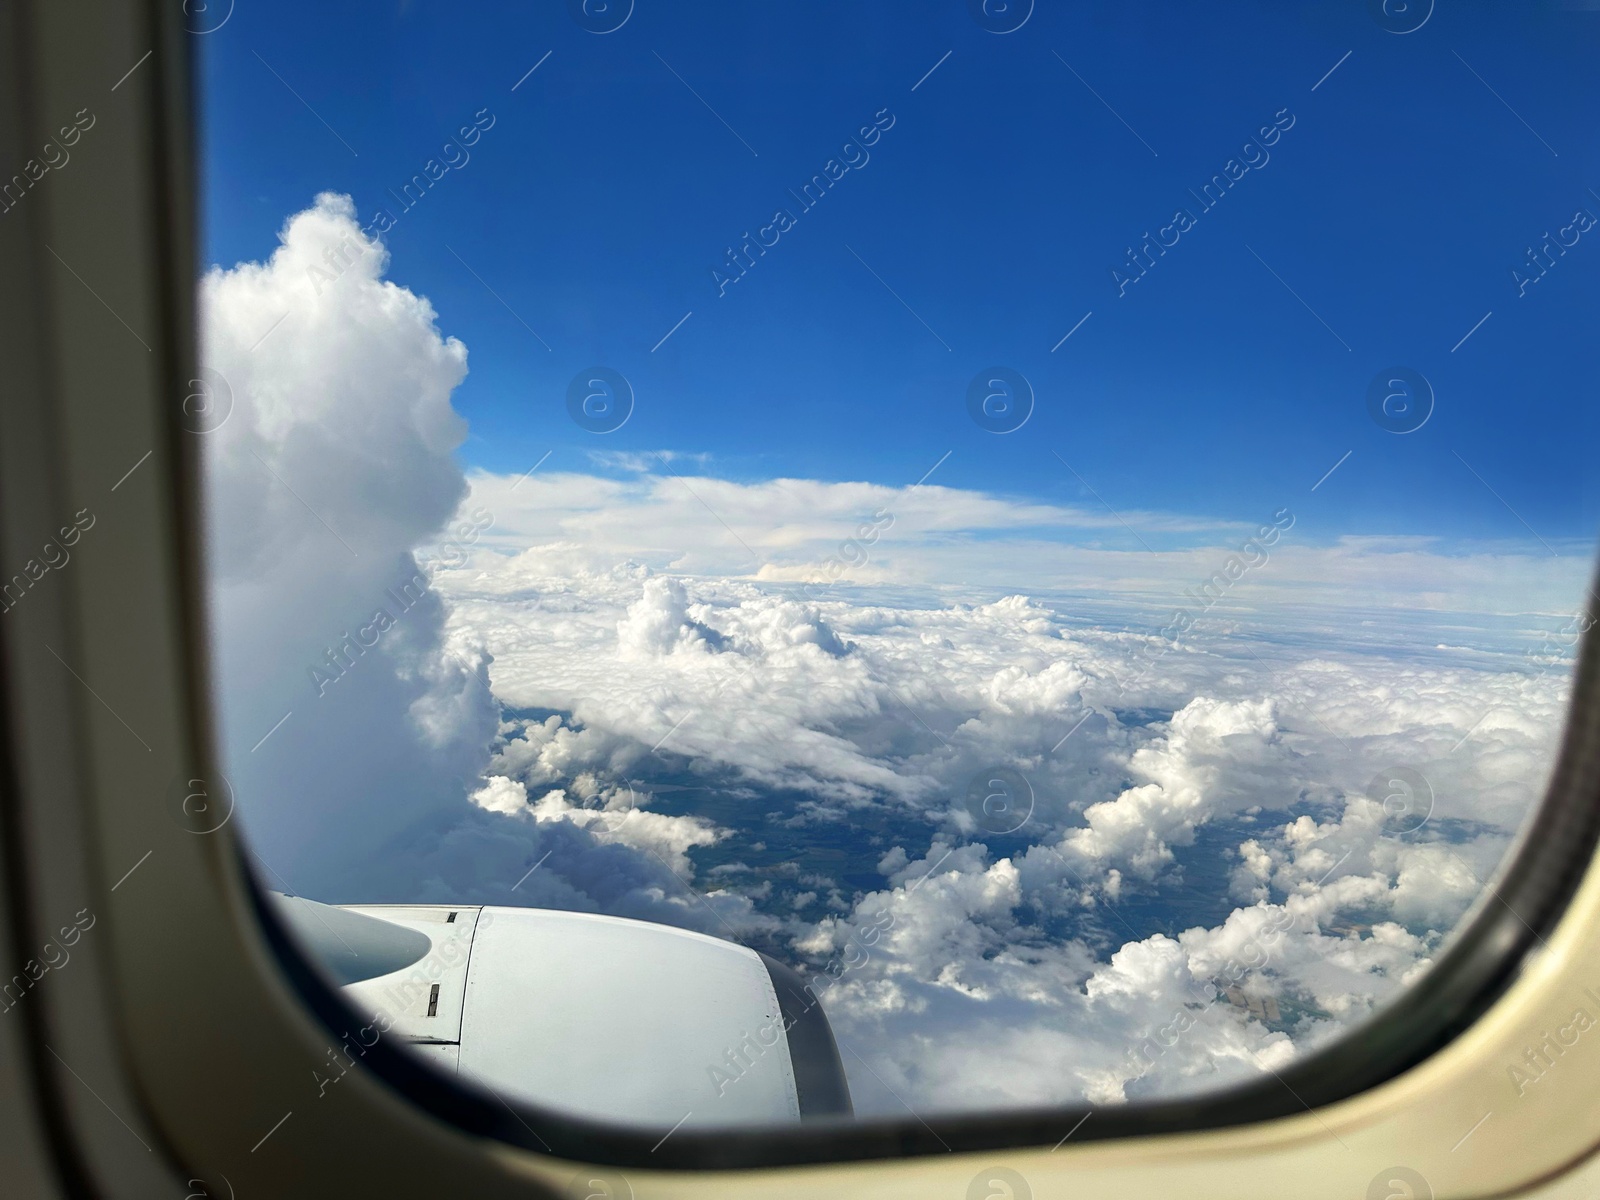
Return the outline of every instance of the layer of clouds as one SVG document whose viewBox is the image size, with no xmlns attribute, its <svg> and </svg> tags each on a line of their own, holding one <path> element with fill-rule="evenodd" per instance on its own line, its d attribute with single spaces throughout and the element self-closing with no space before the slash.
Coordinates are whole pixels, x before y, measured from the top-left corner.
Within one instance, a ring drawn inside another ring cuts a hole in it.
<svg viewBox="0 0 1600 1200">
<path fill-rule="evenodd" d="M 555 714 L 530 723 L 505 771 L 547 788 L 584 773 L 590 789 L 609 779 L 690 775 L 725 797 L 723 850 L 755 831 L 778 843 L 769 795 L 790 796 L 785 823 L 895 831 L 877 864 L 884 886 L 862 891 L 729 861 L 698 880 L 711 896 L 744 895 L 778 927 L 757 931 L 831 982 L 820 984 L 862 1112 L 888 1112 L 1086 1099 L 1103 1102 L 1199 1089 L 1271 1068 L 1366 1017 L 1426 967 L 1491 875 L 1544 784 L 1566 700 L 1566 672 L 1527 659 L 1523 639 L 1480 628 L 1473 649 L 1383 653 L 1380 634 L 1349 655 L 1303 650 L 1293 625 L 1246 631 L 1233 622 L 1178 639 L 1079 623 L 1046 597 L 1004 596 L 986 603 L 957 603 L 933 589 L 852 586 L 812 590 L 755 579 L 666 575 L 593 541 L 487 554 L 437 576 L 458 624 L 492 647 L 494 691 L 514 708 Z M 1026 781 L 1029 816 L 1020 830 L 992 824 L 971 790 L 1000 769 Z M 1222 854 L 1212 894 L 1197 899 L 1187 879 Z M 1396 768 L 1417 771 L 1423 785 L 1396 799 Z"/>
<path fill-rule="evenodd" d="M 331 901 L 518 902 L 667 921 L 760 945 L 816 973 L 862 1113 L 1123 1098 L 1190 1091 L 1282 1064 L 1368 1015 L 1426 968 L 1488 879 L 1544 784 L 1566 699 L 1566 662 L 1538 634 L 1560 629 L 1583 588 L 1584 563 L 1403 539 L 1313 542 L 1292 529 L 1212 607 L 1193 600 L 1256 527 L 1155 513 L 1108 514 L 941 486 L 719 478 L 703 455 L 612 453 L 519 479 L 463 472 L 454 455 L 466 432 L 449 399 L 468 363 L 425 299 L 386 279 L 387 252 L 361 235 L 348 199 L 327 194 L 287 223 L 271 259 L 211 272 L 201 288 L 206 359 L 232 390 L 231 416 L 205 439 L 216 668 L 223 740 L 244 826 L 269 883 Z M 1126 519 L 1156 550 L 1108 551 Z M 1192 629 L 1163 637 L 1175 609 L 1192 610 Z"/>
<path fill-rule="evenodd" d="M 487 545 L 512 555 L 537 548 L 530 579 L 551 554 L 598 572 L 625 560 L 662 572 L 780 582 L 835 581 L 850 585 L 913 584 L 972 593 L 1088 591 L 1158 603 L 1163 624 L 1180 593 L 1212 578 L 1260 527 L 1257 523 L 1154 512 L 1076 508 L 939 485 L 937 476 L 913 487 L 786 478 L 742 482 L 708 474 L 703 456 L 557 451 L 537 473 L 526 477 L 469 472 L 472 502 L 496 514 Z M 1425 537 L 1317 536 L 1304 523 L 1290 528 L 1217 610 L 1319 605 L 1461 613 L 1540 613 L 1567 617 L 1589 581 L 1588 546 L 1573 547 L 1558 559 L 1525 543 L 1452 543 Z M 616 468 L 612 474 L 595 473 L 595 464 Z"/>
</svg>

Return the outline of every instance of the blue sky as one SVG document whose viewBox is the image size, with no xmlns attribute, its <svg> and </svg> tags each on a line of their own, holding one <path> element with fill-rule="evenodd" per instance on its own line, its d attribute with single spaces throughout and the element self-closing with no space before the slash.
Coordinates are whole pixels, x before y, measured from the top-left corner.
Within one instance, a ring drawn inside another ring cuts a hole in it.
<svg viewBox="0 0 1600 1200">
<path fill-rule="evenodd" d="M 202 46 L 206 260 L 226 264 L 270 254 L 280 223 L 325 189 L 353 194 L 363 223 L 386 209 L 392 278 L 433 301 L 443 330 L 468 345 L 472 371 L 454 399 L 473 431 L 461 453 L 469 465 L 518 474 L 550 450 L 551 469 L 595 469 L 588 452 L 670 450 L 711 456 L 699 470 L 742 481 L 787 476 L 909 485 L 950 451 L 935 481 L 1065 503 L 1257 520 L 1292 504 L 1308 538 L 1391 533 L 1498 539 L 1586 554 L 1600 503 L 1584 453 L 1592 441 L 1600 225 L 1580 239 L 1520 298 L 1510 273 L 1528 246 L 1600 205 L 1600 140 L 1586 96 L 1600 37 L 1600 13 L 1541 5 L 1448 4 L 1411 34 L 1388 33 L 1364 6 L 1192 5 L 1045 5 L 1006 36 L 985 31 L 957 0 L 921 5 L 917 17 L 824 0 L 756 6 L 701 0 L 690 9 L 641 0 L 623 27 L 602 36 L 583 30 L 562 4 L 240 6 Z M 1438 396 L 1429 424 L 1401 437 L 1377 427 L 1366 411 L 1368 381 L 1397 364 L 1422 372 Z M 1003 437 L 978 428 L 966 411 L 968 382 L 993 365 L 1022 372 L 1038 396 L 1031 420 Z M 623 372 L 638 397 L 628 424 L 600 437 L 567 417 L 567 383 L 596 364 Z M 884 109 L 894 122 L 811 211 L 790 196 Z M 1210 212 L 1191 196 L 1282 111 L 1294 122 Z M 479 113 L 494 123 L 409 211 L 393 195 Z M 711 270 L 782 207 L 797 221 L 723 296 Z M 1122 296 L 1111 270 L 1182 207 L 1198 219 Z M 1349 450 L 1352 454 L 1313 496 L 1308 489 Z M 1109 547 L 1130 539 L 1109 529 L 1091 536 Z"/>
</svg>

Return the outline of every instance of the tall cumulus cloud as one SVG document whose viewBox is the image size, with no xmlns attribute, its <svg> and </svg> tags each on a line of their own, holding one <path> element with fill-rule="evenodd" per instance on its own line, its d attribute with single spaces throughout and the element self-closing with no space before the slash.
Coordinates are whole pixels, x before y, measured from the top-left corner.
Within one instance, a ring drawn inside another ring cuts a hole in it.
<svg viewBox="0 0 1600 1200">
<path fill-rule="evenodd" d="M 620 912 L 699 927 L 716 923 L 673 873 L 685 846 L 713 837 L 705 823 L 658 818 L 649 836 L 662 857 L 634 851 L 587 815 L 596 801 L 532 810 L 507 780 L 484 779 L 501 721 L 481 639 L 448 628 L 446 607 L 417 556 L 419 546 L 470 545 L 492 519 L 479 507 L 455 516 L 468 490 L 455 454 L 467 431 L 450 398 L 467 373 L 467 349 L 440 331 L 430 302 L 387 278 L 387 249 L 361 232 L 349 197 L 326 193 L 285 223 L 270 259 L 211 269 L 200 285 L 202 348 L 214 395 L 231 397 L 231 411 L 203 438 L 214 671 L 226 767 L 249 845 L 267 885 L 335 902 L 507 902 Z M 552 867 L 522 878 L 548 854 Z"/>
</svg>

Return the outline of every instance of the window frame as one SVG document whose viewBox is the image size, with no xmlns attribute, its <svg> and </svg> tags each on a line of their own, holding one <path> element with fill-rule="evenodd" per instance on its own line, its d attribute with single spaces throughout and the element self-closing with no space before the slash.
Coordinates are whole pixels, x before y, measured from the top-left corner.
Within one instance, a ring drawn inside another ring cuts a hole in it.
<svg viewBox="0 0 1600 1200">
<path fill-rule="evenodd" d="M 9 561 L 79 495 L 110 496 L 106 486 L 147 446 L 141 480 L 115 496 L 106 538 L 85 541 L 52 601 L 20 606 L 0 626 L 5 668 L 3 871 L 6 928 L 17 947 L 41 942 L 59 913 L 89 902 L 107 928 L 24 1014 L 29 1075 L 42 1100 L 54 1160 L 69 1193 L 119 1195 L 150 1182 L 150 1168 L 214 1171 L 258 1195 L 307 1184 L 294 1159 L 248 1148 L 282 1112 L 314 1111 L 303 1153 L 325 1166 L 328 1195 L 352 1184 L 401 1196 L 450 1193 L 525 1195 L 530 1181 L 561 1182 L 579 1162 L 638 1172 L 665 1187 L 763 1189 L 740 1169 L 856 1163 L 863 1179 L 911 1169 L 931 1179 L 968 1154 L 1006 1154 L 1070 1173 L 1086 1158 L 1129 1163 L 1161 1143 L 1203 1156 L 1231 1144 L 1248 1159 L 1289 1142 L 1327 1146 L 1333 1109 L 1370 1115 L 1417 1103 L 1415 1078 L 1459 1075 L 1491 1015 L 1515 1022 L 1580 977 L 1581 957 L 1553 958 L 1551 947 L 1600 943 L 1600 918 L 1571 908 L 1579 894 L 1600 907 L 1600 651 L 1591 632 L 1582 641 L 1567 728 L 1548 794 L 1449 948 L 1423 978 L 1376 1017 L 1277 1075 L 1186 1099 L 812 1124 L 772 1131 L 713 1133 L 625 1130 L 505 1101 L 439 1074 L 380 1038 L 332 1105 L 307 1082 L 337 1035 L 363 1021 L 299 953 L 255 887 L 233 826 L 197 838 L 160 811 L 177 767 L 214 774 L 197 438 L 178 425 L 176 403 L 194 372 L 196 241 L 192 40 L 177 0 L 107 0 L 96 23 L 43 0 L 16 0 L 0 31 L 0 62 L 17 83 L 0 118 L 0 149 L 32 144 L 82 96 L 104 97 L 108 135 L 3 218 L 0 263 L 13 283 L 0 338 L 32 404 L 9 404 L 0 419 L 0 541 Z M 115 1145 L 123 1136 L 52 1061 L 85 1063 L 117 1121 L 151 1147 L 149 1161 Z M 1499 1165 L 1529 1178 L 1600 1143 L 1600 1119 L 1554 1129 L 1567 1148 L 1534 1170 L 1525 1159 Z M 142 877 L 121 872 L 148 846 L 153 860 Z M 60 267 L 91 263 L 97 290 Z M 137 712 L 142 755 L 118 712 Z M 125 340 L 106 310 L 146 332 Z M 1042 1159 L 1072 1129 L 1069 1152 Z M 40 647 L 81 676 L 75 684 Z M 1302 1196 L 1314 1182 L 1285 1176 Z M 1204 1171 L 1173 1167 L 1192 1184 Z"/>
</svg>

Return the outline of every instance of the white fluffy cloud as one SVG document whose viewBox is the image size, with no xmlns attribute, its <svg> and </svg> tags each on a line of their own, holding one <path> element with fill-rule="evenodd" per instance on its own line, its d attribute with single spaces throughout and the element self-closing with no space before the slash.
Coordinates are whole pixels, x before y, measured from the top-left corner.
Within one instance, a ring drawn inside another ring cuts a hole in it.
<svg viewBox="0 0 1600 1200">
<path fill-rule="evenodd" d="M 1285 777 L 1286 756 L 1275 752 L 1282 744 L 1271 701 L 1220 701 L 1201 696 L 1194 699 L 1172 715 L 1163 741 L 1138 748 L 1128 760 L 1129 771 L 1150 781 L 1125 790 L 1113 800 L 1092 804 L 1083 813 L 1085 827 L 1071 831 L 1062 846 L 1077 857 L 1108 862 L 1149 880 L 1172 858 L 1171 844 L 1192 844 L 1196 827 L 1210 816 L 1222 787 L 1237 787 L 1246 770 L 1265 775 L 1277 767 L 1279 779 Z"/>
<path fill-rule="evenodd" d="M 1041 596 L 961 603 L 929 589 L 854 586 L 812 591 L 747 577 L 661 576 L 618 547 L 590 541 L 579 556 L 558 545 L 491 554 L 438 576 L 458 626 L 486 639 L 496 694 L 515 707 L 550 712 L 502 752 L 508 771 L 545 786 L 590 771 L 595 781 L 687 770 L 735 801 L 719 812 L 720 845 L 800 836 L 796 822 L 859 837 L 881 816 L 893 832 L 880 852 L 881 887 L 856 890 L 732 861 L 701 877 L 717 896 L 752 896 L 792 955 L 838 981 L 823 987 L 862 1112 L 1160 1095 L 1203 1088 L 1282 1064 L 1370 1013 L 1424 969 L 1482 887 L 1543 785 L 1566 694 L 1563 672 L 1530 668 L 1516 639 L 1482 629 L 1474 651 L 1381 652 L 1371 636 L 1346 653 L 1301 652 L 1294 627 L 1198 629 L 1174 648 L 1155 636 L 1081 624 Z M 996 766 L 1021 773 L 1032 793 L 1032 815 L 1011 840 L 986 831 L 968 786 Z M 1430 791 L 1412 813 L 1386 811 L 1381 788 L 1397 766 L 1418 770 Z M 1128 669 L 1165 647 L 1153 672 Z M 774 791 L 792 797 L 782 814 L 771 812 Z M 1197 896 L 1191 874 L 1214 880 Z"/>
<path fill-rule="evenodd" d="M 349 198 L 326 193 L 286 223 L 269 260 L 210 270 L 201 283 L 200 309 L 205 364 L 220 376 L 233 406 L 220 426 L 203 435 L 215 666 L 225 759 L 249 842 L 268 885 L 335 901 L 492 901 L 611 911 L 720 931 L 727 914 L 711 911 L 686 890 L 687 848 L 716 837 L 709 823 L 637 813 L 624 834 L 592 829 L 580 806 L 562 820 L 549 794 L 530 803 L 525 784 L 491 767 L 501 712 L 488 684 L 489 656 L 473 631 L 447 628 L 445 607 L 414 552 L 442 540 L 470 543 L 482 529 L 470 514 L 450 520 L 469 491 L 454 455 L 467 430 L 449 400 L 468 370 L 466 348 L 440 331 L 429 301 L 386 279 L 388 252 L 361 234 Z M 736 916 L 749 906 L 729 897 L 726 909 Z"/>
<path fill-rule="evenodd" d="M 703 455 L 612 453 L 518 479 L 463 472 L 454 457 L 465 431 L 449 400 L 468 363 L 425 299 L 386 279 L 387 253 L 359 233 L 347 198 L 327 195 L 289 221 L 270 260 L 212 271 L 201 289 L 206 358 L 232 389 L 232 416 L 204 438 L 222 733 L 251 846 L 278 883 L 331 901 L 493 901 L 613 912 L 744 938 L 812 970 L 843 1044 L 859 1112 L 1129 1098 L 1194 1090 L 1281 1064 L 1362 1018 L 1427 968 L 1540 794 L 1566 699 L 1565 670 L 1526 655 L 1583 591 L 1585 564 L 1537 561 L 1505 548 L 1351 539 L 1323 545 L 1289 538 L 1178 639 L 1158 632 L 1249 530 L 1199 518 L 1123 513 L 1160 550 L 1123 553 L 1096 547 L 1111 515 L 943 486 L 719 478 Z M 996 779 L 1007 780 L 1007 808 L 985 808 Z M 1419 779 L 1398 811 L 1390 781 Z"/>
<path fill-rule="evenodd" d="M 428 301 L 382 279 L 388 255 L 358 232 L 349 199 L 326 195 L 286 224 L 271 260 L 211 271 L 202 282 L 200 311 L 206 364 L 226 381 L 233 409 L 219 429 L 203 434 L 219 690 L 230 770 L 257 853 L 289 886 L 323 892 L 347 882 L 361 841 L 380 843 L 437 808 L 460 772 L 475 772 L 495 729 L 496 714 L 480 678 L 482 653 L 445 644 L 443 604 L 418 578 L 413 547 L 440 534 L 466 492 L 452 453 L 466 433 L 448 398 L 466 372 L 466 348 L 439 333 Z"/>
</svg>

